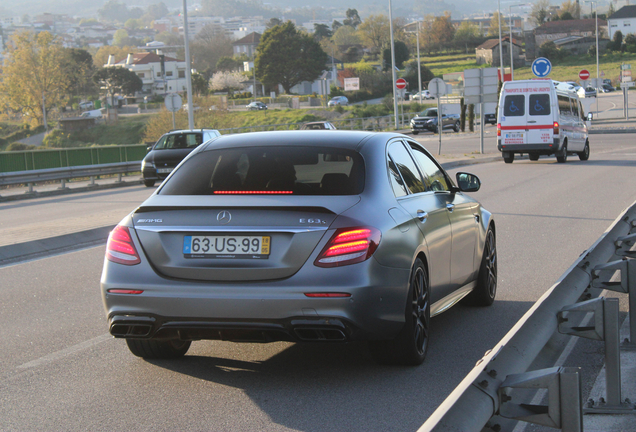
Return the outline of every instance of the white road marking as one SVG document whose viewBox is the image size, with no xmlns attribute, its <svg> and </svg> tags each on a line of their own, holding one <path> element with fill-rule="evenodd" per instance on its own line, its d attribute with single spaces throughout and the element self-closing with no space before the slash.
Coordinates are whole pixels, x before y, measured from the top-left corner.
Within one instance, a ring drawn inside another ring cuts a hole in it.
<svg viewBox="0 0 636 432">
<path fill-rule="evenodd" d="M 25 369 L 37 367 L 56 361 L 85 349 L 89 348 L 114 338 L 109 334 L 105 334 L 86 341 L 64 349 L 18 366 L 18 369 Z"/>
</svg>

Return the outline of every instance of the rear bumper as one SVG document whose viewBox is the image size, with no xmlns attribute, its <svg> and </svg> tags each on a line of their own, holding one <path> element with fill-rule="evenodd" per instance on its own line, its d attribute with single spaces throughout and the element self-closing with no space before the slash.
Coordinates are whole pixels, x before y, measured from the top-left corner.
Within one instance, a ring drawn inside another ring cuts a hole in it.
<svg viewBox="0 0 636 432">
<path fill-rule="evenodd" d="M 558 138 L 554 138 L 552 144 L 538 143 L 518 144 L 514 144 L 502 145 L 500 138 L 497 145 L 498 150 L 502 152 L 519 153 L 523 153 L 534 152 L 545 155 L 553 154 L 561 151 L 561 140 Z"/>
</svg>

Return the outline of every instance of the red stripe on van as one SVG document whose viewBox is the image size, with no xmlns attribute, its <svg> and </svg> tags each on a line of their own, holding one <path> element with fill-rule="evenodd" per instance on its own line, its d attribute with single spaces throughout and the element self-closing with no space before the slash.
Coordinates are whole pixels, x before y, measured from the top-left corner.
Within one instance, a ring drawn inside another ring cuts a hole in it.
<svg viewBox="0 0 636 432">
<path fill-rule="evenodd" d="M 531 125 L 509 126 L 501 126 L 501 130 L 519 130 L 540 129 L 552 129 L 554 125 L 550 124 L 548 125 Z"/>
</svg>

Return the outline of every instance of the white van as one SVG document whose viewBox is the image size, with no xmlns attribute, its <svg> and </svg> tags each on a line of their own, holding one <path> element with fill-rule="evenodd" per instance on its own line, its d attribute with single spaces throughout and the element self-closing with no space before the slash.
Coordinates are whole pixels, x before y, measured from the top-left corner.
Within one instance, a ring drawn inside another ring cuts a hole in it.
<svg viewBox="0 0 636 432">
<path fill-rule="evenodd" d="M 505 163 L 512 163 L 516 154 L 528 154 L 530 160 L 535 161 L 542 155 L 548 156 L 555 155 L 559 163 L 565 163 L 568 155 L 577 154 L 580 160 L 588 160 L 590 152 L 586 119 L 583 109 L 576 92 L 558 90 L 551 80 L 519 80 L 504 82 L 501 92 L 498 111 L 497 134 L 498 148 L 502 153 Z"/>
</svg>

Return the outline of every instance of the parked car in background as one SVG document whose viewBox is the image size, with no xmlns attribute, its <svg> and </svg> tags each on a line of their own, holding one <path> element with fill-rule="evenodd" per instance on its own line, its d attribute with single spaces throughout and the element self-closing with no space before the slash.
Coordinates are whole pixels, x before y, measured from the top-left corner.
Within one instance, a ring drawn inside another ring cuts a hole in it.
<svg viewBox="0 0 636 432">
<path fill-rule="evenodd" d="M 302 125 L 300 129 L 303 130 L 334 130 L 338 129 L 330 122 L 326 121 L 317 121 L 315 122 L 309 122 Z"/>
<path fill-rule="evenodd" d="M 419 92 L 414 94 L 411 99 L 418 101 L 434 99 L 434 95 L 433 97 L 428 90 L 422 90 L 422 91 L 421 95 Z"/>
<path fill-rule="evenodd" d="M 484 115 L 484 119 L 485 123 L 489 124 L 494 125 L 497 123 L 496 113 L 485 113 Z"/>
<path fill-rule="evenodd" d="M 80 110 L 92 110 L 94 107 L 94 102 L 92 101 L 83 101 L 78 104 Z"/>
<path fill-rule="evenodd" d="M 328 101 L 328 105 L 329 107 L 338 106 L 347 106 L 349 102 L 348 103 L 348 98 L 344 96 L 337 96 Z"/>
<path fill-rule="evenodd" d="M 219 130 L 209 129 L 199 129 L 195 130 L 175 130 L 165 134 L 153 145 L 148 148 L 148 152 L 142 161 L 141 169 L 145 186 L 150 187 L 154 186 L 156 181 L 165 179 L 180 162 L 193 150 L 201 144 L 213 138 L 220 136 Z"/>
<path fill-rule="evenodd" d="M 612 85 L 605 83 L 604 83 L 602 87 L 598 90 L 600 90 L 604 93 L 614 92 L 615 90 L 615 89 Z"/>
<path fill-rule="evenodd" d="M 104 115 L 101 109 L 97 109 L 95 110 L 91 110 L 81 113 L 80 117 L 83 118 L 100 118 Z"/>
<path fill-rule="evenodd" d="M 416 136 L 419 132 L 430 131 L 436 133 L 438 132 L 438 113 L 437 108 L 429 108 L 419 115 L 410 120 L 411 132 Z M 442 129 L 451 129 L 459 133 L 460 123 L 460 116 L 456 114 L 442 114 Z"/>
<path fill-rule="evenodd" d="M 246 106 L 247 110 L 266 110 L 268 109 L 267 105 L 262 102 L 258 101 L 254 101 L 252 102 Z"/>
<path fill-rule="evenodd" d="M 425 360 L 432 329 L 454 324 L 447 319 L 442 326 L 431 327 L 431 319 L 462 300 L 474 306 L 491 306 L 496 299 L 498 267 L 495 222 L 492 214 L 468 194 L 480 190 L 480 179 L 462 171 L 451 177 L 420 143 L 402 134 L 349 131 L 280 131 L 224 135 L 198 147 L 175 170 L 155 193 L 118 224 L 109 235 L 100 286 L 110 334 L 125 340 L 131 353 L 144 359 L 184 357 L 193 341 L 341 343 L 367 340 L 371 354 L 380 363 L 418 366 Z"/>
<path fill-rule="evenodd" d="M 584 98 L 585 97 L 587 98 L 592 97 L 596 97 L 597 95 L 596 89 L 592 87 L 589 86 L 585 88 Z"/>
</svg>

